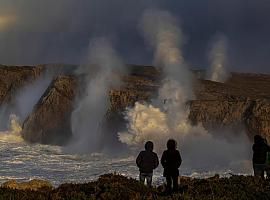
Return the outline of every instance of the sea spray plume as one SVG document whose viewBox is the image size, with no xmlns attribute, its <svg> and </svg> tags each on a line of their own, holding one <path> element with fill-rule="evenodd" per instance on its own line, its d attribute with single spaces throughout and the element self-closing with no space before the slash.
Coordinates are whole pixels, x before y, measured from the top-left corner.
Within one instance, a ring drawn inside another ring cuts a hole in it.
<svg viewBox="0 0 270 200">
<path fill-rule="evenodd" d="M 214 41 L 210 51 L 209 54 L 210 68 L 207 73 L 207 79 L 218 82 L 225 82 L 229 75 L 229 73 L 227 70 L 227 54 L 228 42 L 227 38 L 223 35 L 219 35 Z"/>
<path fill-rule="evenodd" d="M 154 10 L 146 10 L 141 20 L 139 27 L 143 34 L 145 39 L 150 45 L 154 50 L 154 65 L 160 67 L 163 71 L 165 75 L 165 78 L 176 80 L 180 83 L 184 93 L 187 95 L 187 99 L 193 97 L 191 86 L 191 74 L 186 65 L 184 60 L 182 51 L 181 49 L 185 39 L 176 19 L 170 13 L 166 11 Z"/>
<path fill-rule="evenodd" d="M 23 138 L 21 136 L 22 126 L 21 126 L 19 118 L 14 114 L 11 114 L 9 117 L 8 129 L 5 131 L 0 131 L 0 142 L 17 143 L 23 142 Z"/>
<path fill-rule="evenodd" d="M 128 111 L 126 117 L 129 122 L 128 133 L 119 133 L 120 142 L 121 141 L 130 145 L 137 145 L 147 140 L 151 139 L 160 144 L 168 137 L 183 135 L 193 131 L 188 122 L 188 108 L 185 103 L 193 97 L 192 80 L 190 72 L 185 64 L 181 49 L 183 41 L 183 34 L 174 17 L 169 13 L 165 11 L 153 10 L 147 10 L 142 18 L 140 26 L 144 36 L 154 50 L 154 63 L 161 68 L 164 74 L 164 79 L 159 90 L 158 98 L 153 100 L 151 105 L 136 103 L 134 110 L 130 109 Z M 162 146 L 156 145 L 158 147 Z"/>
<path fill-rule="evenodd" d="M 141 21 L 142 21 L 140 26 L 143 32 L 145 38 L 154 49 L 154 64 L 162 69 L 164 75 L 164 79 L 161 87 L 159 90 L 159 101 L 166 104 L 161 106 L 166 108 L 166 112 L 169 118 L 167 122 L 171 124 L 171 127 L 175 127 L 178 122 L 183 120 L 186 116 L 187 109 L 185 105 L 187 101 L 193 98 L 192 80 L 192 76 L 184 61 L 182 50 L 182 46 L 184 41 L 184 36 L 176 19 L 167 11 L 153 10 L 149 10 L 144 13 Z"/>
<path fill-rule="evenodd" d="M 73 139 L 67 149 L 69 151 L 80 153 L 96 152 L 102 150 L 103 141 L 105 137 L 103 134 L 101 126 L 109 106 L 109 98 L 108 94 L 110 89 L 113 87 L 117 87 L 121 83 L 120 78 L 116 75 L 115 71 L 123 71 L 123 64 L 115 51 L 112 47 L 109 41 L 103 38 L 97 38 L 90 42 L 88 54 L 84 62 L 88 63 L 80 66 L 77 73 L 85 76 L 85 83 L 84 94 L 79 98 L 72 115 L 71 123 L 72 127 Z"/>
</svg>

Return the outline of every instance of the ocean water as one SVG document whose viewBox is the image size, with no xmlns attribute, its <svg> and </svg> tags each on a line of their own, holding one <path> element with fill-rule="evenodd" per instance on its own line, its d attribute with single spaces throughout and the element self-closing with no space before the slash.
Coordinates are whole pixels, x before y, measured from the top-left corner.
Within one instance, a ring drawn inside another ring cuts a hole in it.
<svg viewBox="0 0 270 200">
<path fill-rule="evenodd" d="M 0 133 L 0 164 L 0 182 L 2 183 L 11 179 L 19 181 L 28 181 L 34 179 L 40 179 L 49 180 L 52 184 L 56 186 L 62 183 L 72 182 L 75 183 L 80 183 L 95 180 L 101 175 L 105 173 L 116 173 L 131 177 L 138 179 L 138 169 L 135 163 L 135 156 L 124 156 L 120 157 L 114 156 L 110 156 L 103 154 L 83 154 L 85 155 L 69 154 L 65 153 L 62 147 L 45 145 L 29 145 L 22 140 L 19 135 L 10 135 L 7 133 Z M 217 173 L 223 176 L 228 176 L 231 174 L 250 174 L 250 170 L 248 166 L 247 169 L 240 169 L 233 171 L 230 169 L 225 169 L 213 170 L 213 171 L 193 169 L 186 167 L 183 165 L 180 169 L 181 175 L 200 178 L 212 176 Z M 160 165 L 155 171 L 153 179 L 154 184 L 160 184 L 164 182 L 164 178 L 162 176 L 162 169 Z"/>
<path fill-rule="evenodd" d="M 101 175 L 107 173 L 115 173 L 138 179 L 138 169 L 135 163 L 136 156 L 138 152 L 131 153 L 125 156 L 116 155 L 112 156 L 100 153 L 90 154 L 77 154 L 67 153 L 65 147 L 53 146 L 49 145 L 31 144 L 26 143 L 20 136 L 21 128 L 15 116 L 11 116 L 10 131 L 0 132 L 0 183 L 13 179 L 19 181 L 28 181 L 34 179 L 41 179 L 50 181 L 55 187 L 63 183 L 81 183 L 95 180 Z M 197 162 L 196 165 L 188 165 L 183 158 L 183 163 L 180 169 L 180 175 L 198 178 L 203 178 L 212 176 L 216 174 L 223 176 L 229 176 L 232 174 L 238 174 L 251 175 L 252 171 L 251 160 L 232 160 L 229 166 L 224 167 L 217 165 L 210 165 L 206 167 Z M 162 169 L 161 165 L 154 171 L 153 182 L 157 185 L 161 184 L 165 181 L 162 175 Z M 182 157 L 188 156 L 183 151 Z"/>
</svg>

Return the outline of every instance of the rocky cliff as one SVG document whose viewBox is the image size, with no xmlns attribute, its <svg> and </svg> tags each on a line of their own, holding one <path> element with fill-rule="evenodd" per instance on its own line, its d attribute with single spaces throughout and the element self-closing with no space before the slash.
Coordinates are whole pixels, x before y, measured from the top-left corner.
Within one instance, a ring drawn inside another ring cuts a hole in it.
<svg viewBox="0 0 270 200">
<path fill-rule="evenodd" d="M 230 79 L 225 83 L 220 83 L 202 79 L 203 75 L 200 71 L 195 71 L 194 88 L 196 99 L 189 102 L 190 108 L 189 120 L 194 124 L 202 123 L 205 128 L 210 129 L 229 129 L 238 132 L 244 129 L 251 137 L 255 134 L 260 134 L 265 136 L 270 140 L 270 75 L 258 74 L 254 74 L 232 73 Z M 73 109 L 75 96 L 79 93 L 77 89 L 80 84 L 79 77 L 72 75 L 77 66 L 64 67 L 65 65 L 49 67 L 45 65 L 36 67 L 10 67 L 0 66 L 0 103 L 5 101 L 8 102 L 14 89 L 18 88 L 39 76 L 45 71 L 52 70 L 59 76 L 54 80 L 34 108 L 32 112 L 23 124 L 23 130 L 22 134 L 26 141 L 32 142 L 61 144 L 71 136 L 70 119 L 71 113 Z M 111 105 L 108 113 L 109 118 L 117 113 L 118 119 L 121 118 L 121 113 L 127 106 L 133 106 L 136 101 L 146 101 L 155 96 L 160 84 L 161 72 L 150 66 L 129 66 L 129 74 L 122 77 L 124 84 L 120 89 L 109 91 Z"/>
</svg>

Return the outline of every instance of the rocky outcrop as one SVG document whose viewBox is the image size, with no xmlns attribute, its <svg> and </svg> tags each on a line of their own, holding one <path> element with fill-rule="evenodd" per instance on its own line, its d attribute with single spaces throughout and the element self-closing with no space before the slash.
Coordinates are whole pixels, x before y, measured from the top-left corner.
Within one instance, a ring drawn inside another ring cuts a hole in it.
<svg viewBox="0 0 270 200">
<path fill-rule="evenodd" d="M 29 142 L 35 143 L 36 142 L 46 144 L 63 144 L 64 141 L 71 136 L 70 120 L 70 116 L 72 111 L 73 105 L 73 101 L 75 97 L 76 93 L 77 82 L 74 76 L 60 76 L 54 80 L 36 105 L 29 117 L 24 121 L 22 135 L 25 140 Z"/>
</svg>

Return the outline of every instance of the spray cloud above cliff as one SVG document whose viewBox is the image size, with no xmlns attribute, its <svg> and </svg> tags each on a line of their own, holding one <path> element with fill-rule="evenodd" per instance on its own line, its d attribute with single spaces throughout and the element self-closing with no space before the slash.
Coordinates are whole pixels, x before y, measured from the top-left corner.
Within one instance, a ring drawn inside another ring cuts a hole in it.
<svg viewBox="0 0 270 200">
<path fill-rule="evenodd" d="M 209 60 L 210 64 L 208 69 L 207 72 L 207 79 L 218 82 L 225 82 L 228 77 L 229 77 L 228 60 L 227 52 L 228 50 L 228 42 L 227 38 L 223 35 L 218 35 L 218 36 L 213 43 L 209 53 Z"/>
</svg>

